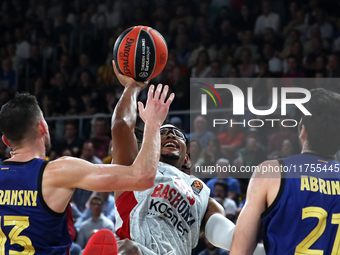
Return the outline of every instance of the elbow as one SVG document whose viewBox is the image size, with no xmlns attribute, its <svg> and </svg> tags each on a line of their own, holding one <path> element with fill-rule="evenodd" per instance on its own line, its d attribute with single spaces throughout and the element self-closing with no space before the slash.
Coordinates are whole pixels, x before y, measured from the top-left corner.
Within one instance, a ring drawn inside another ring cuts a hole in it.
<svg viewBox="0 0 340 255">
<path fill-rule="evenodd" d="M 127 123 L 123 120 L 125 119 L 116 119 L 112 122 L 111 129 L 112 134 L 113 132 L 118 134 L 128 127 Z"/>
<path fill-rule="evenodd" d="M 149 189 L 153 187 L 155 183 L 155 178 L 147 177 L 143 176 L 139 178 L 138 179 L 138 184 L 137 182 L 138 189 L 142 191 L 145 190 Z"/>
<path fill-rule="evenodd" d="M 152 171 L 148 170 L 149 171 L 145 171 L 146 168 L 144 168 L 139 171 L 140 174 L 138 179 L 138 183 L 140 187 L 141 190 L 144 190 L 149 189 L 153 187 L 155 183 L 155 179 L 157 168 L 152 168 Z"/>
<path fill-rule="evenodd" d="M 154 178 L 150 178 L 144 179 L 143 189 L 149 189 L 153 187 L 155 183 L 155 178 L 153 177 Z"/>
</svg>

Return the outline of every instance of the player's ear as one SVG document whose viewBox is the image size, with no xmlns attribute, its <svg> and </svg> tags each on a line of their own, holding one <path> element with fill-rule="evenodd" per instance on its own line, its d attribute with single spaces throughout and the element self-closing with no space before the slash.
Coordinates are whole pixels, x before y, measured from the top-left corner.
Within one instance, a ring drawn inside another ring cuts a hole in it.
<svg viewBox="0 0 340 255">
<path fill-rule="evenodd" d="M 39 123 L 39 130 L 44 134 L 48 134 L 48 130 L 47 123 L 43 120 L 42 119 Z"/>
<path fill-rule="evenodd" d="M 307 134 L 305 126 L 302 124 L 301 127 L 300 133 L 299 134 L 299 138 L 301 139 L 305 139 L 303 140 L 307 139 Z"/>
<path fill-rule="evenodd" d="M 8 141 L 4 135 L 2 135 L 2 140 L 4 143 L 5 145 L 6 143 L 6 147 L 7 145 L 10 149 L 11 147 L 11 146 Z"/>
<path fill-rule="evenodd" d="M 184 165 L 188 168 L 192 167 L 190 165 L 190 161 L 188 153 L 187 155 L 186 153 L 185 158 Z"/>
</svg>

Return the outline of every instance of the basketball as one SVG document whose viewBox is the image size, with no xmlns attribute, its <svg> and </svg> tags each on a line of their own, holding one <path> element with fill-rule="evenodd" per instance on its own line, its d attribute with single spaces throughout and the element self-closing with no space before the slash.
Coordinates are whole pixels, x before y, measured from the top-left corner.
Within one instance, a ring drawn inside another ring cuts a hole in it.
<svg viewBox="0 0 340 255">
<path fill-rule="evenodd" d="M 162 35 L 159 32 L 152 28 L 147 26 L 134 26 L 124 31 L 117 39 L 113 48 L 113 54 L 114 60 L 119 71 L 123 74 L 139 81 L 144 81 L 149 80 L 157 76 L 164 68 L 166 64 L 168 56 L 168 51 L 166 42 Z"/>
</svg>

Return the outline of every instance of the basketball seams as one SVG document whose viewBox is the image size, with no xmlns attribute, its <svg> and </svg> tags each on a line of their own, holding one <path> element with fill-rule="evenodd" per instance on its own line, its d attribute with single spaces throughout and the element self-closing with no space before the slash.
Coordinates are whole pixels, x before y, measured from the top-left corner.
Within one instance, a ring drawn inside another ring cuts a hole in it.
<svg viewBox="0 0 340 255">
<path fill-rule="evenodd" d="M 131 51 L 128 56 L 126 56 L 128 62 L 130 74 L 129 76 L 125 71 L 122 71 L 123 74 L 128 76 L 131 77 L 135 76 L 135 63 L 134 65 L 135 59 L 134 61 L 135 55 L 135 50 L 133 50 L 133 47 L 137 48 L 136 43 L 136 39 L 134 39 L 134 42 L 132 42 L 131 47 L 132 50 Z M 131 29 L 122 39 L 121 42 L 128 41 L 126 40 L 125 40 L 128 36 L 132 38 L 136 38 L 136 36 L 138 37 L 141 28 L 136 26 L 132 28 Z M 120 52 L 124 52 L 125 50 L 126 44 L 120 44 L 120 48 L 118 48 L 118 55 L 119 53 Z M 124 60 L 120 60 L 118 64 L 124 67 L 124 62 L 122 63 L 120 62 Z M 135 29 L 139 29 L 138 31 Z M 131 53 L 134 52 L 134 54 Z M 134 68 L 133 69 L 133 70 L 130 69 Z"/>
<path fill-rule="evenodd" d="M 135 27 L 131 27 L 133 28 L 130 28 L 126 30 L 117 38 L 118 44 L 116 48 L 116 44 L 114 45 L 113 54 L 114 59 L 116 63 L 116 65 L 118 69 L 122 74 L 124 72 L 122 71 L 118 62 L 119 62 L 119 56 L 120 48 L 122 43 L 126 37 L 127 36 L 129 35 L 131 31 L 134 31 L 132 30 L 136 28 Z M 120 41 L 119 43 L 119 41 L 119 37 L 122 35 L 124 35 Z M 125 35 L 123 34 L 126 33 Z"/>
<path fill-rule="evenodd" d="M 134 59 L 133 57 L 134 61 L 134 76 L 137 81 L 138 77 L 136 75 L 136 56 L 138 45 L 140 39 L 140 35 L 141 31 L 143 28 L 143 26 L 142 26 L 139 31 L 137 36 L 137 40 L 135 46 Z"/>
<path fill-rule="evenodd" d="M 163 40 L 157 40 L 157 45 L 154 47 L 158 49 L 158 51 L 164 52 L 162 51 L 165 50 L 165 60 L 163 65 L 161 62 L 156 62 L 155 65 L 155 69 L 153 75 L 153 77 L 151 77 L 151 79 L 159 75 L 161 73 L 165 66 L 168 58 L 168 50 L 167 44 L 164 38 L 157 30 L 153 29 L 151 29 L 150 33 L 152 36 L 153 37 L 161 37 L 159 38 Z M 158 57 L 157 53 L 156 55 L 155 54 L 156 58 Z M 160 57 L 163 54 L 159 54 Z M 156 61 L 158 61 L 157 58 Z"/>
<path fill-rule="evenodd" d="M 130 28 L 124 31 L 118 38 L 114 46 L 114 58 L 117 63 L 118 70 L 125 75 L 141 81 L 151 79 L 157 76 L 165 67 L 168 56 L 167 44 L 163 36 L 159 32 L 148 26 L 143 26 L 139 25 Z M 142 73 L 142 60 L 144 57 L 147 64 L 147 73 Z M 132 39 L 135 39 L 134 43 Z"/>
<path fill-rule="evenodd" d="M 152 77 L 157 63 L 157 49 L 155 44 L 154 39 L 152 35 L 149 31 L 151 28 L 147 30 L 147 34 L 148 34 L 152 42 L 154 49 L 155 54 L 154 55 L 154 64 L 152 70 L 152 72 L 151 72 L 149 77 L 148 78 Z"/>
<path fill-rule="evenodd" d="M 156 32 L 161 38 L 164 42 L 166 48 L 168 48 L 167 45 L 167 43 L 165 39 L 162 35 L 162 34 L 157 31 L 158 30 L 152 29 L 152 31 Z"/>
<path fill-rule="evenodd" d="M 155 44 L 154 40 L 152 36 L 148 31 L 149 27 L 143 27 L 140 33 L 139 38 L 141 38 L 141 42 L 139 43 L 135 58 L 136 64 L 138 67 L 136 73 L 136 80 L 148 80 L 153 75 L 155 68 L 156 63 L 154 62 L 156 54 Z M 143 40 L 144 42 L 144 51 L 142 50 L 143 46 Z M 144 61 L 143 60 L 143 55 L 145 56 Z"/>
</svg>

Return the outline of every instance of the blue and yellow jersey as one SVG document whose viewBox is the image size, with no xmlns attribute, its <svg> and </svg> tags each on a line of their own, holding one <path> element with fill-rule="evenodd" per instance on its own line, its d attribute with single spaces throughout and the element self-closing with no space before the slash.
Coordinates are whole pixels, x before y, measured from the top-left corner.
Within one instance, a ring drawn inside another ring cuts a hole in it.
<svg viewBox="0 0 340 255">
<path fill-rule="evenodd" d="M 51 210 L 44 201 L 42 194 L 42 178 L 44 170 L 48 162 L 41 159 L 33 159 L 27 162 L 8 162 L 0 161 L 0 255 L 16 254 L 39 255 L 45 254 L 54 255 L 62 255 L 67 254 L 67 247 L 72 243 L 68 230 L 65 213 L 57 213 Z"/>
<path fill-rule="evenodd" d="M 321 157 L 315 154 L 307 153 L 293 156 L 278 161 L 286 167 L 286 173 L 282 173 L 281 184 L 278 194 L 272 205 L 261 215 L 264 245 L 266 250 L 266 255 L 294 254 L 301 255 L 305 254 L 316 255 L 331 255 L 340 254 L 340 167 L 340 163 L 330 158 Z"/>
</svg>

